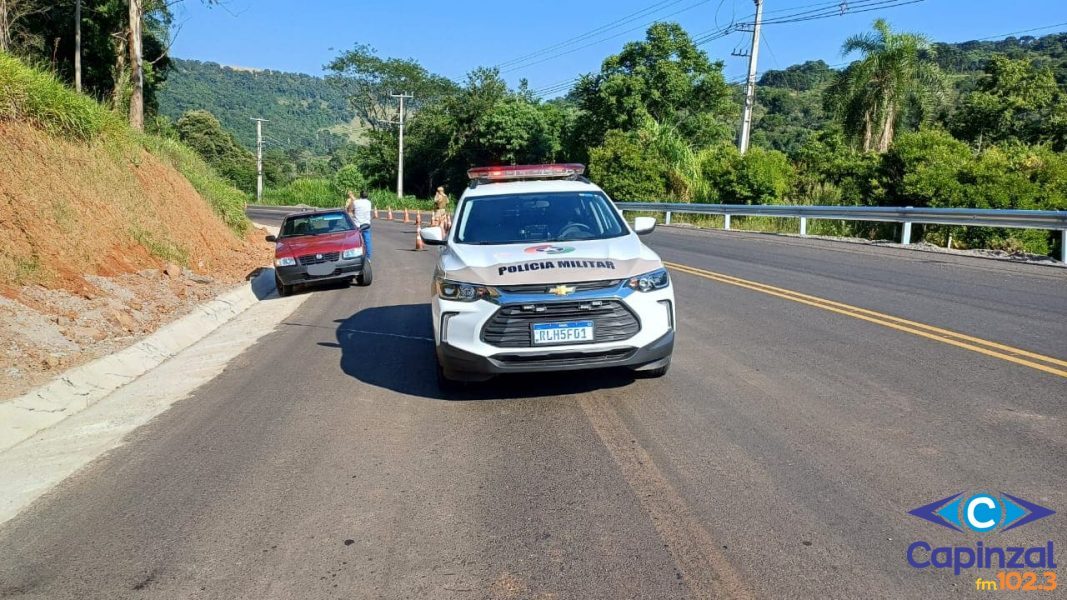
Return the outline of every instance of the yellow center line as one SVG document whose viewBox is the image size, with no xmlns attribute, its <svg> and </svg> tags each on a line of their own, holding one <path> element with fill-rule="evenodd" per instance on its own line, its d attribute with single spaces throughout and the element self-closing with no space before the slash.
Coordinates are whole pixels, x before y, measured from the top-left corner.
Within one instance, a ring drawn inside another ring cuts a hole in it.
<svg viewBox="0 0 1067 600">
<path fill-rule="evenodd" d="M 761 283 L 671 262 L 664 262 L 669 268 L 692 275 L 756 291 L 880 325 L 965 349 L 1055 375 L 1067 378 L 1067 370 L 1050 365 L 1067 366 L 1067 361 L 941 328 L 862 308 Z"/>
</svg>

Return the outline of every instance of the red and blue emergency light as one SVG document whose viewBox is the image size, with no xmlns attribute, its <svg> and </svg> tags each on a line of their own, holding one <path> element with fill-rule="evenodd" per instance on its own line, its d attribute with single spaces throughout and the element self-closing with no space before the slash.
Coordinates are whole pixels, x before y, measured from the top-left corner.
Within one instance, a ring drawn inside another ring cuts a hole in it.
<svg viewBox="0 0 1067 600">
<path fill-rule="evenodd" d="M 468 177 L 474 181 L 495 181 L 561 178 L 580 176 L 585 172 L 585 166 L 577 163 L 567 163 L 563 164 L 521 165 L 476 167 L 468 170 Z"/>
</svg>

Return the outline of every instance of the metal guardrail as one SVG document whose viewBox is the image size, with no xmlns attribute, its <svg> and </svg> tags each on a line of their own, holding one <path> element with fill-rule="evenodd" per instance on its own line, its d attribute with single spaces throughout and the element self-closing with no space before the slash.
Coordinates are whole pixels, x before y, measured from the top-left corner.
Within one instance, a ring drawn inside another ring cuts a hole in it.
<svg viewBox="0 0 1067 600">
<path fill-rule="evenodd" d="M 1060 261 L 1067 263 L 1067 211 L 1053 211 L 990 209 L 840 206 L 759 205 L 743 205 L 640 202 L 617 202 L 617 207 L 622 211 L 665 212 L 665 223 L 670 224 L 672 213 L 724 215 L 724 229 L 731 229 L 731 216 L 754 216 L 796 218 L 800 219 L 800 236 L 807 236 L 807 219 L 847 220 L 902 223 L 901 244 L 911 243 L 911 223 L 1055 230 L 1060 231 Z"/>
</svg>

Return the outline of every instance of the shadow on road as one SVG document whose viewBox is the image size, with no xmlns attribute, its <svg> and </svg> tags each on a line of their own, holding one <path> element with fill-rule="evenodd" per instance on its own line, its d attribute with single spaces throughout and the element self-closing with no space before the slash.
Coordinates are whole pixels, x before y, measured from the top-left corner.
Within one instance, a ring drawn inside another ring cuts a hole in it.
<svg viewBox="0 0 1067 600">
<path fill-rule="evenodd" d="M 485 400 L 559 396 L 625 386 L 635 381 L 632 373 L 624 369 L 502 376 L 485 383 L 473 384 L 463 391 L 455 393 L 442 393 L 437 384 L 430 304 L 410 304 L 367 308 L 345 319 L 337 320 L 336 343 L 320 344 L 341 349 L 340 365 L 344 373 L 368 384 L 409 395 L 442 400 Z"/>
</svg>

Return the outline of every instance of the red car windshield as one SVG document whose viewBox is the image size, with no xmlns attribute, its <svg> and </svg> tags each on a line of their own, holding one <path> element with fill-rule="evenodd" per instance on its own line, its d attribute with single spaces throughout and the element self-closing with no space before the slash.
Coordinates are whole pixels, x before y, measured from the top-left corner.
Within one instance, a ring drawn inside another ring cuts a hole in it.
<svg viewBox="0 0 1067 600">
<path fill-rule="evenodd" d="M 346 214 L 342 211 L 290 217 L 285 220 L 280 232 L 279 238 L 302 236 L 311 236 L 355 230 L 355 226 Z"/>
</svg>

